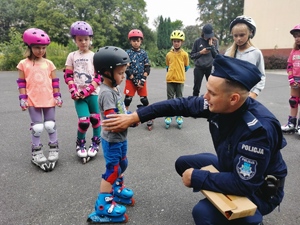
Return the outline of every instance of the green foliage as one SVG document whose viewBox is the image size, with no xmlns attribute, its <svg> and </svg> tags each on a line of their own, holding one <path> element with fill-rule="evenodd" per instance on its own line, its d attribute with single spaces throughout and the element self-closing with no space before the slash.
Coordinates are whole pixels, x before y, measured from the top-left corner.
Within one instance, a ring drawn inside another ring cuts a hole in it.
<svg viewBox="0 0 300 225">
<path fill-rule="evenodd" d="M 199 0 L 197 5 L 200 12 L 200 16 L 199 21 L 202 21 L 201 25 L 209 23 L 213 24 L 215 34 L 219 41 L 220 45 L 229 45 L 230 42 L 232 42 L 232 38 L 230 37 L 229 28 L 230 22 L 236 17 L 243 14 L 244 1 L 238 0 Z"/>
<path fill-rule="evenodd" d="M 1 54 L 0 61 L 0 70 L 15 70 L 18 63 L 23 57 L 26 48 L 25 47 L 22 40 L 21 35 L 15 28 L 11 28 L 9 34 L 10 42 L 8 42 L 0 43 Z"/>
<path fill-rule="evenodd" d="M 194 43 L 196 39 L 200 37 L 201 31 L 199 26 L 189 26 L 185 27 L 183 31 L 185 34 L 186 39 L 185 40 L 184 44 L 188 49 L 192 49 Z"/>
<path fill-rule="evenodd" d="M 53 42 L 51 42 L 51 43 L 47 48 L 47 58 L 52 61 L 57 68 L 58 69 L 63 69 L 65 66 L 66 59 L 69 53 L 75 50 L 77 50 L 77 46 L 75 49 L 71 47 L 73 49 L 69 49 L 69 48 L 57 43 Z"/>
<path fill-rule="evenodd" d="M 159 50 L 168 49 L 171 47 L 171 43 L 170 36 L 173 30 L 172 24 L 170 18 L 164 19 L 161 15 L 159 23 L 157 30 L 157 46 Z"/>
</svg>

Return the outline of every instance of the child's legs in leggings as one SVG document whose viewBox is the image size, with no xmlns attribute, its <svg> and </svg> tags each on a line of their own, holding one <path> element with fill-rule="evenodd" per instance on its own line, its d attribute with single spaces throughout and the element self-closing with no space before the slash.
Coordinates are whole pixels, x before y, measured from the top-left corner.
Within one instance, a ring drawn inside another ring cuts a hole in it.
<svg viewBox="0 0 300 225">
<path fill-rule="evenodd" d="M 57 135 L 57 131 L 55 121 L 55 107 L 50 107 L 52 108 L 43 108 L 44 118 L 45 123 L 49 123 L 50 125 L 48 128 L 45 124 L 45 127 L 47 130 L 49 137 L 50 144 L 51 143 L 56 143 L 58 140 Z"/>
<path fill-rule="evenodd" d="M 40 136 L 43 129 L 42 108 L 41 110 L 41 108 L 29 107 L 28 106 L 28 110 L 31 121 L 31 125 L 30 129 L 32 134 L 31 137 L 32 141 L 32 145 L 37 146 L 41 145 L 40 144 Z"/>
<path fill-rule="evenodd" d="M 79 120 L 78 123 L 77 138 L 81 140 L 84 139 L 85 139 L 86 133 L 86 132 L 88 129 L 90 121 L 90 114 L 88 104 L 86 100 L 87 99 L 79 99 L 75 101 L 74 100 L 75 106 L 75 107 L 78 117 Z"/>
<path fill-rule="evenodd" d="M 87 101 L 89 109 L 90 115 L 90 121 L 92 125 L 93 129 L 93 137 L 100 137 L 101 130 L 100 109 L 99 111 L 98 96 L 96 95 L 92 95 L 88 97 Z"/>
</svg>

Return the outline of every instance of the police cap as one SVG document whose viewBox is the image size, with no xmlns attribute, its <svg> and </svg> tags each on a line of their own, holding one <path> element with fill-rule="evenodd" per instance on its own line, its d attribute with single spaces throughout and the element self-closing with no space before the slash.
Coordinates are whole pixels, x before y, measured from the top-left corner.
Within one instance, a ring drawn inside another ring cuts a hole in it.
<svg viewBox="0 0 300 225">
<path fill-rule="evenodd" d="M 224 78 L 226 79 L 235 81 L 241 84 L 249 91 L 261 80 L 261 74 L 257 67 L 249 62 L 234 58 L 226 56 L 220 55 L 219 53 L 214 60 L 213 65 L 213 70 L 211 74 L 214 76 Z"/>
</svg>

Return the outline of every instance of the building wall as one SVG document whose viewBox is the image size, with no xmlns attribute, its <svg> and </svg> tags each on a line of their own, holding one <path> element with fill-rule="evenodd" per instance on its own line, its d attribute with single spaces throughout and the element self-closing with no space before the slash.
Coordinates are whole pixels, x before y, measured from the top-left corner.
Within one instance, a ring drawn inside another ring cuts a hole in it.
<svg viewBox="0 0 300 225">
<path fill-rule="evenodd" d="M 299 12 L 300 6 L 300 0 L 244 0 L 244 15 L 248 16 L 253 18 L 257 26 L 256 34 L 252 41 L 257 48 L 261 49 L 264 55 L 281 55 L 288 56 L 294 44 L 294 39 L 290 32 L 290 31 L 295 25 L 300 24 L 300 16 Z"/>
</svg>

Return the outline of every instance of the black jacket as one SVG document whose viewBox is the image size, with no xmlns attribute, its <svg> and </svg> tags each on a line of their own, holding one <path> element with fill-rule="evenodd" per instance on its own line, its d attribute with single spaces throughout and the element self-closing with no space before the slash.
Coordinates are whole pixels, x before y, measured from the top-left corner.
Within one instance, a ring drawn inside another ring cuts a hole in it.
<svg viewBox="0 0 300 225">
<path fill-rule="evenodd" d="M 203 39 L 205 38 L 200 37 L 194 42 L 192 50 L 190 54 L 192 60 L 193 58 L 196 67 L 203 68 L 207 68 L 212 66 L 213 60 L 219 52 L 218 51 L 218 42 L 217 40 L 213 41 L 213 45 L 211 46 L 209 45 L 208 40 Z M 202 54 L 198 53 L 203 49 L 207 47 L 211 47 L 211 49 L 210 53 L 206 54 Z"/>
</svg>

